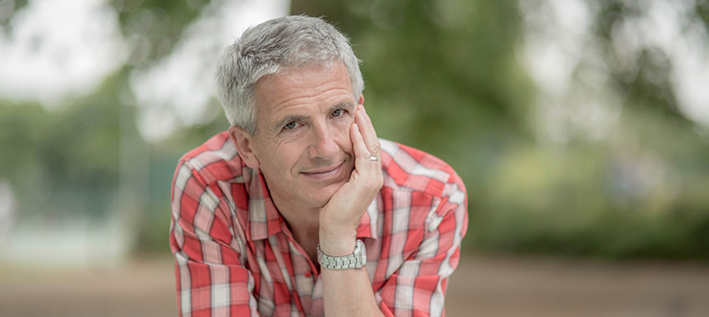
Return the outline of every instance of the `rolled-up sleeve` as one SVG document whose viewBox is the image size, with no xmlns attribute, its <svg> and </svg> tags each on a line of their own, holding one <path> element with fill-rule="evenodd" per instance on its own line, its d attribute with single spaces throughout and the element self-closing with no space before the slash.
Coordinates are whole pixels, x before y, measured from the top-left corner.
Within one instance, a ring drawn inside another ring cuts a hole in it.
<svg viewBox="0 0 709 317">
<path fill-rule="evenodd" d="M 454 174 L 446 185 L 443 196 L 432 198 L 433 205 L 423 228 L 419 229 L 423 234 L 408 234 L 412 236 L 423 236 L 416 250 L 410 254 L 397 271 L 389 277 L 382 287 L 375 294 L 375 298 L 379 301 L 382 312 L 387 316 L 442 316 L 444 312 L 444 298 L 448 279 L 458 265 L 460 258 L 460 249 L 462 240 L 467 230 L 468 221 L 467 208 L 467 198 L 464 185 L 458 176 Z"/>
<path fill-rule="evenodd" d="M 206 183 L 188 162 L 181 162 L 176 170 L 172 190 L 172 218 L 170 230 L 170 246 L 175 258 L 175 267 L 178 309 L 181 316 L 258 316 L 256 300 L 253 295 L 255 281 L 250 271 L 243 267 L 244 259 L 242 255 L 244 241 L 233 234 L 239 229 L 232 226 L 230 207 L 218 194 L 220 188 Z"/>
</svg>

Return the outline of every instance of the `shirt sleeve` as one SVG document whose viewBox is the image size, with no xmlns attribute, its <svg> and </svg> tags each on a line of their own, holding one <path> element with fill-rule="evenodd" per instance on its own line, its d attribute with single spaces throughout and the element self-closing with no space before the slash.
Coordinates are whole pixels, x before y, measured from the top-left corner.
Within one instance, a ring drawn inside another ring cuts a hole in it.
<svg viewBox="0 0 709 317">
<path fill-rule="evenodd" d="M 468 221 L 467 208 L 467 198 L 465 188 L 459 177 L 455 173 L 451 180 L 446 186 L 443 197 L 433 199 L 434 204 L 423 229 L 423 237 L 417 250 L 408 257 L 394 274 L 390 276 L 381 288 L 375 293 L 375 297 L 380 304 L 380 308 L 385 316 L 444 316 L 444 297 L 448 279 L 459 263 L 461 242 L 467 230 Z"/>
<path fill-rule="evenodd" d="M 245 249 L 243 240 L 234 236 L 233 232 L 237 232 L 241 228 L 233 228 L 228 204 L 216 194 L 220 192 L 216 185 L 208 185 L 187 162 L 181 162 L 175 174 L 172 191 L 172 217 L 170 235 L 170 246 L 175 258 L 175 267 L 178 309 L 180 316 L 258 316 L 256 300 L 253 295 L 254 279 L 250 271 L 241 265 L 247 261 L 240 251 Z"/>
</svg>

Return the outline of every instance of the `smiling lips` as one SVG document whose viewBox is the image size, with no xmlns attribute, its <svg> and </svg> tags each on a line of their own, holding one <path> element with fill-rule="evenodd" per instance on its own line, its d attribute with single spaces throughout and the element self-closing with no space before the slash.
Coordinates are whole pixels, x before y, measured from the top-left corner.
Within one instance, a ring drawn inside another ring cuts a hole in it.
<svg viewBox="0 0 709 317">
<path fill-rule="evenodd" d="M 304 172 L 300 172 L 307 176 L 319 179 L 327 179 L 332 178 L 338 176 L 343 168 L 345 161 L 333 167 L 329 167 L 312 171 Z"/>
</svg>

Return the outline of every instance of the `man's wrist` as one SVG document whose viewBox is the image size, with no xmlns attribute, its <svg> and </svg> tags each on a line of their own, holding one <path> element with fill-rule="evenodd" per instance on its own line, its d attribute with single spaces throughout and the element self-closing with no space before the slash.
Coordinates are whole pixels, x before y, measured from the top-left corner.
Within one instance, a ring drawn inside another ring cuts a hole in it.
<svg viewBox="0 0 709 317">
<path fill-rule="evenodd" d="M 318 245 L 318 262 L 323 269 L 337 270 L 352 269 L 358 269 L 363 267 L 366 263 L 366 252 L 364 243 L 359 239 L 357 239 L 355 248 L 350 254 L 343 256 L 332 256 L 325 254 Z"/>
<path fill-rule="evenodd" d="M 349 232 L 338 232 L 329 234 L 322 231 L 321 229 L 319 237 L 319 241 L 320 249 L 326 254 L 333 256 L 342 256 L 350 254 L 355 247 L 356 243 L 356 231 Z"/>
</svg>

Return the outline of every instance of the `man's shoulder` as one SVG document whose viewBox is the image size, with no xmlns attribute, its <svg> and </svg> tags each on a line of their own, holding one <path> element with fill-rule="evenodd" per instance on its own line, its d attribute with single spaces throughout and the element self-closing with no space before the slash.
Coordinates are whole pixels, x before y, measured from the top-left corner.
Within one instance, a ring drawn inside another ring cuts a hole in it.
<svg viewBox="0 0 709 317">
<path fill-rule="evenodd" d="M 433 196 L 440 196 L 445 195 L 451 185 L 465 188 L 460 178 L 451 166 L 439 158 L 426 152 L 396 142 L 380 139 L 383 156 L 384 186 L 397 190 L 413 191 L 420 192 Z"/>
<path fill-rule="evenodd" d="M 178 166 L 191 169 L 194 173 L 196 172 L 205 182 L 210 183 L 218 181 L 231 181 L 242 176 L 244 167 L 238 154 L 234 142 L 229 136 L 227 130 L 212 137 L 201 145 L 188 152 L 180 158 Z"/>
</svg>

